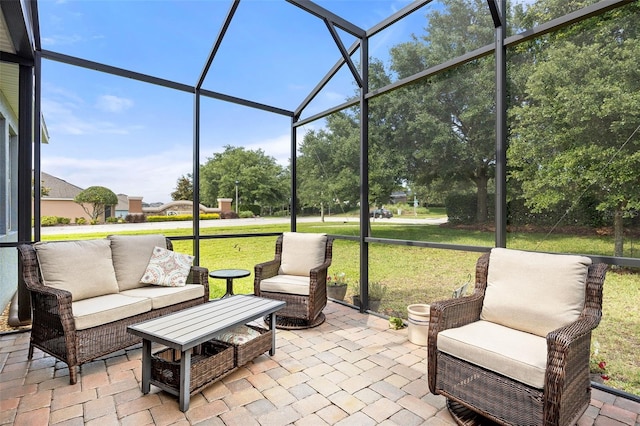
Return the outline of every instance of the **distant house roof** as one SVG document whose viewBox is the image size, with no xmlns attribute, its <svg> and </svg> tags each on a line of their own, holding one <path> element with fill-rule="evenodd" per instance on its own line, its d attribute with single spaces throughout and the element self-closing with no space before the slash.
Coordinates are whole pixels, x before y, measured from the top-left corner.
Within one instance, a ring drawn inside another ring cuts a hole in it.
<svg viewBox="0 0 640 426">
<path fill-rule="evenodd" d="M 47 195 L 42 197 L 43 198 L 72 199 L 84 189 L 69 183 L 64 180 L 43 172 L 41 174 L 42 187 L 47 189 L 48 191 Z"/>
</svg>

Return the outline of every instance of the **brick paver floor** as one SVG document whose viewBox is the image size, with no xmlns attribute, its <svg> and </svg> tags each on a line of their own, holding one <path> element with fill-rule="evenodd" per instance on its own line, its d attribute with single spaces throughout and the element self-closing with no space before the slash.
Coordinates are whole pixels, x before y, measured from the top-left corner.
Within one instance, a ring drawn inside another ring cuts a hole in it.
<svg viewBox="0 0 640 426">
<path fill-rule="evenodd" d="M 179 411 L 176 398 L 152 386 L 152 392 L 146 396 L 140 392 L 141 350 L 138 345 L 84 365 L 76 385 L 69 385 L 67 365 L 37 350 L 31 363 L 27 359 L 29 333 L 0 335 L 0 424 L 29 425 L 187 425 L 350 425 L 454 425 L 445 405 L 444 397 L 430 395 L 426 381 L 426 348 L 409 343 L 406 330 L 389 330 L 387 320 L 359 312 L 331 301 L 325 310 L 327 321 L 317 328 L 297 331 L 277 330 L 277 353 L 272 357 L 265 354 L 191 398 L 190 409 L 184 413 Z M 592 403 L 577 425 L 640 426 L 640 404 L 594 389 Z"/>
</svg>

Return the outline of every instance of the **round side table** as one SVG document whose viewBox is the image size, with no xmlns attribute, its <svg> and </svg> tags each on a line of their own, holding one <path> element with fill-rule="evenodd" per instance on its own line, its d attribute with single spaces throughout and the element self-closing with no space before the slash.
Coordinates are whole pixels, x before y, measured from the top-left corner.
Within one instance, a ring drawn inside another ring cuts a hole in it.
<svg viewBox="0 0 640 426">
<path fill-rule="evenodd" d="M 243 269 L 220 269 L 209 272 L 209 276 L 212 278 L 219 279 L 226 279 L 226 293 L 221 297 L 227 297 L 233 295 L 233 280 L 237 278 L 241 278 L 246 277 L 250 275 L 250 271 Z"/>
</svg>

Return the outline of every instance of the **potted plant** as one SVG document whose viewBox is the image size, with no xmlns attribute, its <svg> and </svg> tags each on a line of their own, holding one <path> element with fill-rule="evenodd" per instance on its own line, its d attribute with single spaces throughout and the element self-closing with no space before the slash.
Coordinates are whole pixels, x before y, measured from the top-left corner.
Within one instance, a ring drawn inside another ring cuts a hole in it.
<svg viewBox="0 0 640 426">
<path fill-rule="evenodd" d="M 343 271 L 332 276 L 330 275 L 327 276 L 327 297 L 338 300 L 343 300 L 346 294 L 347 288 L 347 284 L 346 275 Z"/>
<path fill-rule="evenodd" d="M 378 311 L 380 306 L 381 301 L 387 290 L 387 286 L 377 281 L 373 281 L 369 283 L 369 309 L 373 311 Z M 360 294 L 353 295 L 353 304 L 360 307 Z"/>
</svg>

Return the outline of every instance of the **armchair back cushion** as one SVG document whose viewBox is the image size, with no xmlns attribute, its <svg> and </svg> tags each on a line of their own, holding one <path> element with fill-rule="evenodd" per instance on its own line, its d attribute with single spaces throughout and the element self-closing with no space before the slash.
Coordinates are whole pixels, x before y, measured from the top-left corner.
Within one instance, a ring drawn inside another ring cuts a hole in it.
<svg viewBox="0 0 640 426">
<path fill-rule="evenodd" d="M 118 285 L 112 261 L 110 242 L 106 240 L 85 240 L 81 241 L 45 242 L 39 242 L 34 244 L 43 281 L 45 285 L 69 291 L 72 295 L 72 301 L 77 301 L 107 294 L 118 293 Z"/>
<path fill-rule="evenodd" d="M 586 280 L 591 259 L 585 256 L 538 253 L 499 248 L 493 248 L 490 255 L 485 296 L 481 313 L 481 319 L 540 336 L 546 336 L 549 332 L 575 321 L 582 311 L 585 301 Z"/>
<path fill-rule="evenodd" d="M 326 250 L 327 238 L 327 234 L 310 233 L 284 232 L 282 246 L 281 262 L 278 274 L 283 275 L 309 276 L 310 270 L 324 263 Z"/>
<path fill-rule="evenodd" d="M 150 235 L 110 235 L 106 238 L 111 242 L 111 248 L 113 259 L 113 263 L 118 284 L 120 291 L 142 287 L 149 285 L 140 282 L 145 272 L 150 260 L 154 247 L 167 247 L 166 239 L 164 235 L 156 234 Z"/>
</svg>

